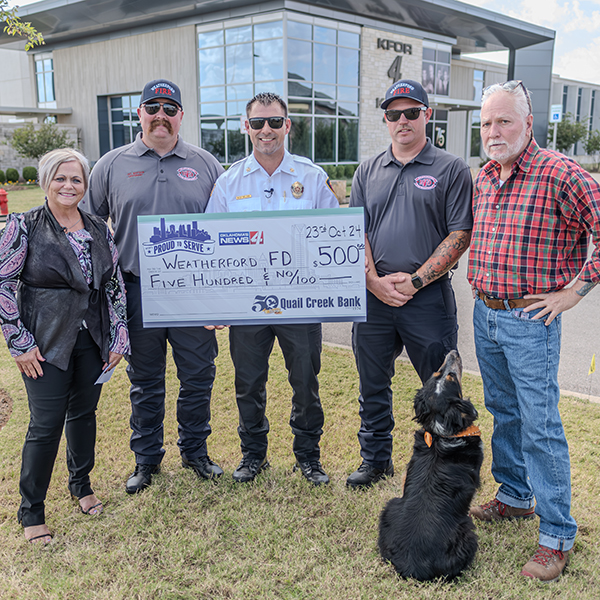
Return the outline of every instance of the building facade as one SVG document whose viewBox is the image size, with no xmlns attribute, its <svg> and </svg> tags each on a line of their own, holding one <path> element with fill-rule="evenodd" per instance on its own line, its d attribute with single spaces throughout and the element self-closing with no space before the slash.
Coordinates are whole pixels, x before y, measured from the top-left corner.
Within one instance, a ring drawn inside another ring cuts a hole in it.
<svg viewBox="0 0 600 600">
<path fill-rule="evenodd" d="M 355 164 L 384 149 L 390 140 L 379 106 L 390 84 L 403 77 L 423 81 L 434 111 L 427 133 L 435 144 L 469 160 L 473 166 L 479 166 L 479 136 L 475 135 L 481 91 L 485 85 L 527 73 L 541 92 L 534 108 L 541 114 L 548 114 L 554 32 L 454 1 L 392 0 L 384 8 L 352 0 L 330 0 L 326 8 L 318 1 L 241 2 L 224 0 L 215 12 L 214 4 L 205 0 L 193 5 L 177 0 L 168 5 L 150 0 L 142 13 L 137 3 L 108 0 L 99 5 L 91 0 L 47 0 L 22 8 L 22 18 L 32 22 L 46 37 L 46 45 L 24 54 L 14 50 L 15 41 L 0 34 L 0 52 L 19 54 L 16 72 L 0 75 L 8 86 L 21 86 L 21 109 L 10 104 L 10 97 L 0 95 L 0 120 L 47 119 L 78 128 L 81 148 L 92 162 L 111 149 L 130 142 L 140 129 L 136 110 L 144 83 L 162 76 L 180 85 L 185 114 L 181 131 L 183 138 L 210 151 L 225 165 L 248 154 L 249 142 L 241 127 L 247 100 L 260 91 L 275 91 L 287 100 L 293 125 L 288 140 L 289 150 L 321 164 Z M 509 42 L 512 59 L 508 68 L 462 57 L 467 52 L 504 49 Z"/>
</svg>

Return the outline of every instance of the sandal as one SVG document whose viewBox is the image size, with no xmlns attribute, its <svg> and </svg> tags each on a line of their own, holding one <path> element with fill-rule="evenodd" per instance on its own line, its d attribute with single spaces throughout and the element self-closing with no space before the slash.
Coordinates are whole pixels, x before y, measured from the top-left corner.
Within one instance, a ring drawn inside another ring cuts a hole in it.
<svg viewBox="0 0 600 600">
<path fill-rule="evenodd" d="M 95 516 L 100 514 L 104 511 L 102 510 L 96 510 L 96 512 L 90 512 L 93 511 L 93 510 L 103 506 L 103 502 L 98 502 L 98 503 L 90 507 L 86 510 L 85 510 L 80 506 L 80 510 L 83 514 L 91 516 Z"/>
<path fill-rule="evenodd" d="M 51 542 L 53 538 L 53 537 L 50 533 L 46 533 L 30 538 L 26 538 L 26 540 L 30 543 L 35 543 L 35 541 L 40 539 L 49 537 L 51 541 L 45 541 L 44 544 L 45 545 Z"/>
</svg>

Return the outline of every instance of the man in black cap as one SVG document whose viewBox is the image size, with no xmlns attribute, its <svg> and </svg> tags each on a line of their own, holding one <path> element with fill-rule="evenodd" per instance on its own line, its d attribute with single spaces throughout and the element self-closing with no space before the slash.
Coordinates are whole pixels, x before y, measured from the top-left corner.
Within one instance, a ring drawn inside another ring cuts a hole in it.
<svg viewBox="0 0 600 600">
<path fill-rule="evenodd" d="M 427 94 L 419 82 L 404 79 L 389 87 L 382 107 L 392 144 L 382 153 L 362 163 L 355 173 L 349 206 L 363 206 L 365 213 L 367 272 L 367 321 L 353 325 L 353 345 L 360 382 L 360 407 L 361 425 L 358 436 L 361 447 L 362 465 L 346 479 L 348 487 L 367 487 L 385 477 L 393 475 L 392 450 L 392 432 L 394 425 L 391 384 L 395 360 L 404 348 L 422 381 L 426 381 L 442 363 L 447 352 L 456 348 L 458 330 L 455 300 L 448 273 L 469 246 L 472 224 L 472 181 L 469 168 L 463 160 L 435 147 L 426 136 L 426 126 L 432 114 Z"/>
<path fill-rule="evenodd" d="M 167 340 L 171 346 L 180 384 L 177 409 L 179 439 L 178 444 L 184 467 L 192 468 L 200 478 L 209 479 L 219 477 L 224 471 L 208 457 L 206 440 L 210 432 L 210 400 L 215 371 L 214 360 L 218 354 L 215 333 L 202 327 L 143 328 L 142 322 L 137 229 L 137 215 L 204 213 L 213 185 L 224 169 L 211 154 L 182 140 L 178 135 L 183 117 L 181 94 L 178 86 L 167 80 L 159 79 L 149 82 L 143 89 L 138 110 L 142 131 L 131 144 L 115 149 L 103 156 L 93 168 L 88 193 L 81 204 L 85 210 L 111 220 L 120 257 L 119 261 L 127 289 L 128 321 L 131 343 L 131 354 L 127 371 L 131 382 L 130 395 L 132 410 L 130 424 L 132 431 L 130 446 L 136 457 L 136 467 L 126 484 L 127 493 L 136 493 L 151 484 L 153 474 L 157 474 L 165 451 L 163 447 L 163 424 L 165 408 L 165 377 Z"/>
</svg>

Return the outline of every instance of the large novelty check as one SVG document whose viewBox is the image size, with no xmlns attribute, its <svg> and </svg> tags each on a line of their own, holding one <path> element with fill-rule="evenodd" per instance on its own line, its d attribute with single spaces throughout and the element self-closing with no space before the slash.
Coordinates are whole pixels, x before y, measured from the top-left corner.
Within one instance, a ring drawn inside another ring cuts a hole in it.
<svg viewBox="0 0 600 600">
<path fill-rule="evenodd" d="M 143 318 L 144 327 L 285 323 L 304 323 L 334 321 L 366 321 L 366 295 L 364 265 L 364 220 L 362 208 L 341 209 L 149 216 L 138 216 L 138 229 Z"/>
</svg>

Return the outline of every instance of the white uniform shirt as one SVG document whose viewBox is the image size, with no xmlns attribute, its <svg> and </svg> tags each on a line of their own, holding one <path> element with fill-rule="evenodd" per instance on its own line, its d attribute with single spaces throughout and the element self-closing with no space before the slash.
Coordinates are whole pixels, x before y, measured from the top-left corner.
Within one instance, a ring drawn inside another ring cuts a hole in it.
<svg viewBox="0 0 600 600">
<path fill-rule="evenodd" d="M 252 154 L 246 158 L 235 163 L 218 178 L 205 211 L 207 213 L 310 209 L 337 208 L 339 204 L 324 170 L 305 157 L 293 155 L 286 151 L 283 160 L 270 177 Z"/>
</svg>

